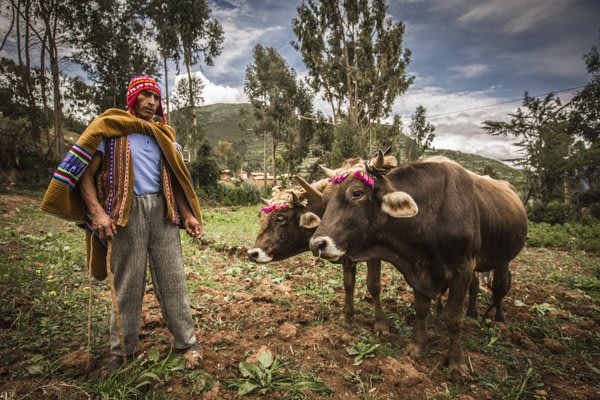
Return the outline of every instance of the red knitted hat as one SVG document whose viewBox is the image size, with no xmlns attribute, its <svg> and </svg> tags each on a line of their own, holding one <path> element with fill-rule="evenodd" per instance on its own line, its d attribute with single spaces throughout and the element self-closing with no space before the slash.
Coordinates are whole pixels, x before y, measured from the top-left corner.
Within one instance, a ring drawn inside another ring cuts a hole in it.
<svg viewBox="0 0 600 400">
<path fill-rule="evenodd" d="M 167 122 L 166 121 L 162 105 L 162 96 L 160 87 L 156 81 L 152 77 L 148 76 L 134 76 L 130 81 L 127 92 L 127 106 L 131 113 L 133 113 L 134 106 L 140 93 L 145 90 L 152 91 L 158 94 L 161 98 L 156 114 L 162 118 L 163 124 Z"/>
</svg>

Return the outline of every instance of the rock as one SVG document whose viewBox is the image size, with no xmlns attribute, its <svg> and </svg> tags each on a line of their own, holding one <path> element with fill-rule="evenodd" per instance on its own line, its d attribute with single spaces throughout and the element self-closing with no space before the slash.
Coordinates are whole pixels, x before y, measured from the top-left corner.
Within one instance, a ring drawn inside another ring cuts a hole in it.
<svg viewBox="0 0 600 400">
<path fill-rule="evenodd" d="M 539 396 L 541 398 L 548 398 L 548 392 L 546 390 L 540 389 L 536 389 L 534 392 L 536 396 Z"/>
<path fill-rule="evenodd" d="M 423 373 L 418 371 L 410 360 L 407 357 L 403 363 L 391 357 L 387 356 L 379 361 L 379 369 L 382 373 L 387 381 L 398 387 L 411 387 L 420 384 L 429 378 Z"/>
<path fill-rule="evenodd" d="M 293 338 L 297 336 L 298 331 L 297 327 L 293 324 L 285 322 L 282 326 L 281 326 L 277 332 L 277 336 L 283 340 L 287 340 Z"/>
<path fill-rule="evenodd" d="M 563 354 L 567 351 L 565 347 L 559 340 L 550 338 L 544 338 L 543 343 L 546 348 L 551 352 L 555 354 Z"/>
</svg>

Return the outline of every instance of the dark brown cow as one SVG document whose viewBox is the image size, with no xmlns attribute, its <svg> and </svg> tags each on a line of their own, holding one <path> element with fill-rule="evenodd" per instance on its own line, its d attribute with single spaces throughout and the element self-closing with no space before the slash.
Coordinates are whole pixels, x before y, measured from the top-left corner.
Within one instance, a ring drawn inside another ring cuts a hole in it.
<svg viewBox="0 0 600 400">
<path fill-rule="evenodd" d="M 503 321 L 502 299 L 510 287 L 509 262 L 517 256 L 524 244 L 527 234 L 527 217 L 523 206 L 513 187 L 509 183 L 475 175 L 450 160 L 437 158 L 433 160 L 408 164 L 395 168 L 385 175 L 375 178 L 370 172 L 379 171 L 384 157 L 380 154 L 373 167 L 363 164 L 339 175 L 324 189 L 323 198 L 326 207 L 320 224 L 310 242 L 311 251 L 331 260 L 344 256 L 356 262 L 376 258 L 392 262 L 414 290 L 416 319 L 413 333 L 414 341 L 408 350 L 411 355 L 420 356 L 426 344 L 426 321 L 432 299 L 448 288 L 449 294 L 443 314 L 450 340 L 447 362 L 448 367 L 455 371 L 464 371 L 463 355 L 460 339 L 463 305 L 474 271 L 494 271 L 493 292 L 497 320 Z"/>
<path fill-rule="evenodd" d="M 253 248 L 247 251 L 249 258 L 253 261 L 261 263 L 283 260 L 308 250 L 309 241 L 320 221 L 318 216 L 323 214 L 324 209 L 321 199 L 310 195 L 304 190 L 283 190 L 276 187 L 273 192 L 273 197 L 262 210 L 261 215 L 260 229 Z M 381 266 L 381 260 L 368 260 L 367 265 L 367 287 L 372 297 L 375 316 L 374 327 L 376 333 L 381 334 L 389 331 L 385 316 L 382 309 L 380 299 L 381 286 L 380 282 Z M 356 270 L 356 262 L 351 262 L 345 257 L 340 260 L 343 267 L 343 278 L 345 295 L 343 312 L 346 321 L 350 322 L 354 314 L 354 293 Z M 316 182 L 317 188 L 324 189 Z"/>
</svg>

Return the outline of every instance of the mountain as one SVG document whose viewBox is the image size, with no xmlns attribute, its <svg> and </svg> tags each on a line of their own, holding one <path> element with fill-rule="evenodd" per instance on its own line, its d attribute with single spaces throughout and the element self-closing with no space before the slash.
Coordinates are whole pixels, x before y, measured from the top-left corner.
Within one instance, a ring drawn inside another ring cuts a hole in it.
<svg viewBox="0 0 600 400">
<path fill-rule="evenodd" d="M 247 147 L 244 162 L 248 165 L 261 166 L 263 158 L 263 137 L 259 137 L 249 130 L 244 132 L 239 126 L 242 110 L 252 118 L 252 106 L 246 102 L 241 104 L 214 104 L 198 108 L 198 121 L 206 130 L 207 139 L 214 146 L 220 140 L 226 140 L 233 143 L 244 141 Z M 507 180 L 519 188 L 523 187 L 524 180 L 523 173 L 501 162 L 474 154 L 444 149 L 427 150 L 425 156 L 442 155 L 458 162 L 466 168 L 478 174 L 491 174 L 497 178 Z M 314 162 L 316 158 L 309 155 L 303 165 L 307 166 Z M 404 142 L 407 138 L 401 138 L 400 143 Z"/>
</svg>

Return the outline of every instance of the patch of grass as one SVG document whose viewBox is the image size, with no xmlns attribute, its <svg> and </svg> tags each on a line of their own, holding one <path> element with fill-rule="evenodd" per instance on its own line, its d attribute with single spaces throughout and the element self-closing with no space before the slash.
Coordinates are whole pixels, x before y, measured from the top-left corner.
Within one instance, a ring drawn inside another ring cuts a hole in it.
<svg viewBox="0 0 600 400">
<path fill-rule="evenodd" d="M 104 400 L 147 399 L 166 398 L 167 394 L 164 387 L 170 376 L 185 369 L 185 360 L 171 353 L 161 360 L 159 352 L 156 348 L 152 348 L 148 353 L 146 359 L 136 359 L 125 367 L 121 367 L 108 375 L 85 385 L 86 392 L 96 398 Z"/>
<path fill-rule="evenodd" d="M 379 400 L 384 398 L 378 394 L 379 389 L 375 386 L 377 382 L 383 381 L 383 377 L 379 375 L 371 374 L 364 373 L 365 377 L 363 378 L 363 370 L 358 370 L 355 372 L 348 371 L 350 372 L 343 377 L 348 381 L 355 384 L 357 388 L 357 394 L 361 400 Z"/>
<path fill-rule="evenodd" d="M 221 248 L 227 248 L 231 246 L 243 246 L 250 248 L 253 244 L 258 233 L 259 225 L 259 219 L 258 215 L 260 211 L 260 206 L 246 206 L 248 207 L 224 208 L 207 208 L 203 210 L 203 237 L 214 244 L 212 245 Z"/>
<path fill-rule="evenodd" d="M 533 390 L 544 386 L 540 382 L 540 376 L 531 366 L 526 370 L 525 374 L 517 378 L 509 376 L 502 376 L 497 373 L 486 377 L 488 379 L 481 382 L 485 388 L 490 389 L 496 399 L 507 400 L 517 400 L 533 398 Z"/>
</svg>

